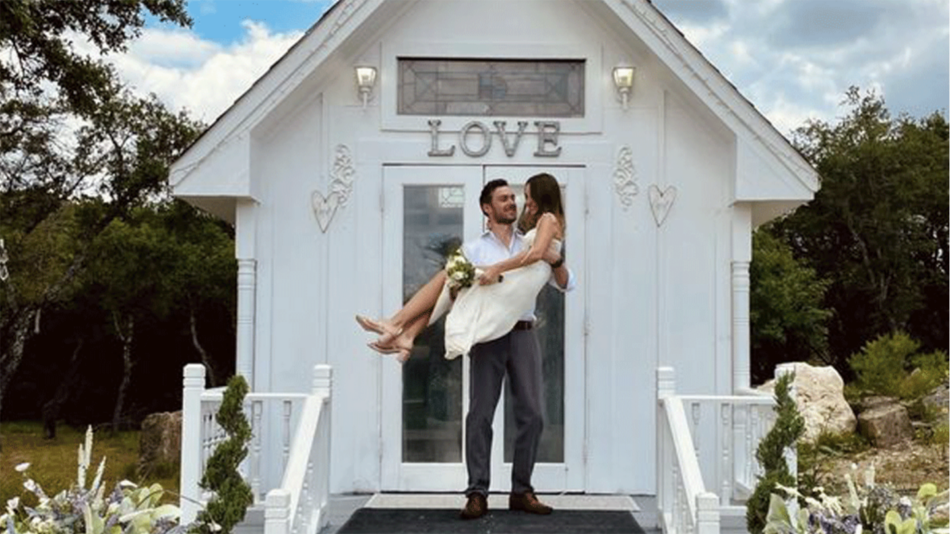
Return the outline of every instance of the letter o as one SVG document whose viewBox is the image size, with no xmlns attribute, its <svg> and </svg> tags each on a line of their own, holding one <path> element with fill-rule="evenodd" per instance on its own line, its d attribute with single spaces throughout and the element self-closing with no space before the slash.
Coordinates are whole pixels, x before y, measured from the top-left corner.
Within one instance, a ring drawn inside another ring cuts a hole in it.
<svg viewBox="0 0 950 534">
<path fill-rule="evenodd" d="M 491 135 L 487 126 L 479 121 L 470 121 L 460 130 L 459 137 L 460 146 L 463 153 L 471 157 L 480 157 L 485 155 L 489 150 L 491 146 Z M 484 140 L 482 147 L 478 150 L 471 150 L 467 144 L 467 138 L 470 132 L 475 129 L 480 130 Z"/>
</svg>

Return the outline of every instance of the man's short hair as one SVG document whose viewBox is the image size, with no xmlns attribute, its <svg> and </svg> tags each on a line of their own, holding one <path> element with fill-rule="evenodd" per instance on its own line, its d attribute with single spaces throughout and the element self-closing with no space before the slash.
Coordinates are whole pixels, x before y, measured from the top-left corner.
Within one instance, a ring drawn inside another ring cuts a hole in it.
<svg viewBox="0 0 950 534">
<path fill-rule="evenodd" d="M 481 192 L 479 199 L 479 205 L 491 204 L 493 194 L 494 190 L 500 187 L 504 187 L 509 185 L 507 181 L 503 179 L 493 179 L 485 184 Z"/>
</svg>

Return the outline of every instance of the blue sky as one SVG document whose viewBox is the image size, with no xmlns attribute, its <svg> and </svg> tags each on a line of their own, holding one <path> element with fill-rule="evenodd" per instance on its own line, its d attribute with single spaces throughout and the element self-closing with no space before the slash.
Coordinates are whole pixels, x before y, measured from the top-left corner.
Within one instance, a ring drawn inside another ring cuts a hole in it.
<svg viewBox="0 0 950 534">
<path fill-rule="evenodd" d="M 950 102 L 950 2 L 939 0 L 651 0 L 717 68 L 784 134 L 814 118 L 833 122 L 844 111 L 838 106 L 851 84 L 882 94 L 893 113 L 905 112 L 918 117 L 940 110 L 945 114 Z M 207 123 L 213 121 L 317 21 L 332 2 L 328 0 L 189 0 L 187 8 L 195 23 L 188 31 L 151 21 L 142 37 L 123 55 L 112 59 L 121 75 L 142 92 L 154 92 L 174 108 L 185 108 Z"/>
<path fill-rule="evenodd" d="M 274 32 L 283 33 L 299 30 L 305 30 L 315 23 L 332 2 L 327 0 L 189 0 L 187 9 L 194 22 L 193 31 L 202 38 L 222 44 L 230 44 L 241 40 L 245 33 L 241 23 L 245 20 L 263 21 Z M 149 26 L 154 27 L 167 27 L 152 19 Z"/>
</svg>

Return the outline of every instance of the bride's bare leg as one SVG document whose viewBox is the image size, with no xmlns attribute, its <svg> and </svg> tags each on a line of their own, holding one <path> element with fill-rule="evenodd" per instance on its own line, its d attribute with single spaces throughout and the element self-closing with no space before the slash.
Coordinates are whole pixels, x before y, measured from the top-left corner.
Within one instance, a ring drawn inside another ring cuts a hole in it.
<svg viewBox="0 0 950 534">
<path fill-rule="evenodd" d="M 381 334 L 379 342 L 386 346 L 404 331 L 408 325 L 414 324 L 416 319 L 423 315 L 427 316 L 435 305 L 441 292 L 446 279 L 446 274 L 444 270 L 440 270 L 418 291 L 408 300 L 404 306 L 388 319 L 375 321 L 366 317 L 357 315 L 356 320 L 364 329 Z M 423 329 L 428 321 L 422 325 Z"/>
<path fill-rule="evenodd" d="M 414 344 L 414 340 L 428 325 L 430 313 L 427 311 L 413 320 L 403 328 L 400 334 L 393 336 L 382 335 L 377 341 L 369 343 L 369 347 L 383 354 L 389 354 L 398 353 L 398 360 L 403 363 L 409 359 Z"/>
<path fill-rule="evenodd" d="M 444 270 L 440 270 L 418 291 L 407 301 L 405 305 L 390 318 L 391 323 L 400 328 L 406 328 L 410 323 L 414 323 L 416 319 L 425 314 L 427 315 L 435 305 L 441 292 L 446 279 L 446 274 Z M 427 323 L 427 320 L 420 329 L 424 328 Z"/>
</svg>

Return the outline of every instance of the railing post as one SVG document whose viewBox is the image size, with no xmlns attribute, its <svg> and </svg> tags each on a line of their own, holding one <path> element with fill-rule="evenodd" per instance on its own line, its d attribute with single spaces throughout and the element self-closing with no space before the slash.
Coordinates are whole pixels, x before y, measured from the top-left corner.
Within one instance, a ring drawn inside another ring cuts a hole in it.
<svg viewBox="0 0 950 534">
<path fill-rule="evenodd" d="M 714 493 L 707 492 L 696 496 L 697 514 L 697 534 L 720 534 L 720 522 L 719 499 Z"/>
<path fill-rule="evenodd" d="M 657 370 L 657 398 L 662 399 L 675 394 L 675 373 L 673 367 L 659 367 Z"/>
<path fill-rule="evenodd" d="M 326 512 L 326 508 L 329 497 L 330 459 L 330 434 L 332 418 L 332 366 L 325 364 L 319 364 L 314 367 L 313 393 L 324 396 L 326 400 L 322 408 L 321 423 L 323 429 L 318 430 L 319 442 L 315 445 L 321 448 L 316 453 L 322 468 L 316 470 L 320 475 L 320 480 L 315 481 L 314 488 L 319 497 L 316 505 L 319 524 L 317 528 L 321 529 L 329 523 L 329 516 Z"/>
<path fill-rule="evenodd" d="M 290 504 L 291 500 L 289 492 L 282 489 L 274 489 L 267 494 L 265 502 L 265 515 L 264 534 L 288 534 L 290 531 L 289 519 L 290 515 Z"/>
<path fill-rule="evenodd" d="M 667 440 L 666 429 L 668 424 L 665 412 L 665 408 L 660 401 L 675 394 L 675 375 L 673 367 L 659 367 L 656 372 L 657 386 L 657 412 L 656 416 L 657 426 L 656 474 L 658 503 L 661 513 L 668 513 L 675 519 L 677 511 L 673 505 L 677 480 L 672 474 L 672 463 L 670 459 L 675 457 L 668 449 L 673 446 L 673 439 Z"/>
<path fill-rule="evenodd" d="M 314 372 L 312 388 L 312 392 L 315 394 L 322 394 L 329 397 L 331 395 L 332 387 L 332 366 L 325 364 L 319 364 L 314 366 Z"/>
<path fill-rule="evenodd" d="M 196 518 L 199 508 L 199 490 L 198 485 L 200 472 L 201 438 L 201 396 L 205 387 L 205 367 L 200 364 L 188 364 L 184 368 L 182 407 L 181 462 L 180 473 L 180 494 L 181 524 L 187 524 L 193 522 Z"/>
</svg>

